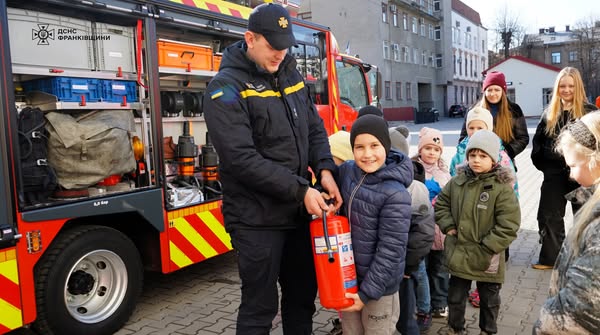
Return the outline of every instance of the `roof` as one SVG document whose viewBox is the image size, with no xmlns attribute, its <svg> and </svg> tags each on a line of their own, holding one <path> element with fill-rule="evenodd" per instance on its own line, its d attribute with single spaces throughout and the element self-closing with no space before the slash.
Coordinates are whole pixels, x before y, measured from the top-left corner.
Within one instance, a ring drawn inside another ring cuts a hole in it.
<svg viewBox="0 0 600 335">
<path fill-rule="evenodd" d="M 452 10 L 458 13 L 470 21 L 479 26 L 482 26 L 480 17 L 479 13 L 464 3 L 459 0 L 452 0 Z"/>
<path fill-rule="evenodd" d="M 517 55 L 513 56 L 511 56 L 491 66 L 487 69 L 486 69 L 482 72 L 484 75 L 490 70 L 511 59 L 513 59 L 534 65 L 540 67 L 553 71 L 558 72 L 562 71 L 560 70 L 562 69 L 548 64 L 546 64 L 523 56 Z"/>
<path fill-rule="evenodd" d="M 554 32 L 556 33 L 533 34 L 526 34 L 524 40 L 532 42 L 541 42 L 544 44 L 558 44 L 570 42 L 575 41 L 576 39 L 573 32 Z"/>
</svg>

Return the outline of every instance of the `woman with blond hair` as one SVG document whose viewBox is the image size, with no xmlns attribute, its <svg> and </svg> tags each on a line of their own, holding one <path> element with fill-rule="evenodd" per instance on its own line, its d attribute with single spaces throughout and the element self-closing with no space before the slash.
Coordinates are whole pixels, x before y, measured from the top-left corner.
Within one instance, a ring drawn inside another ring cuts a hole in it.
<svg viewBox="0 0 600 335">
<path fill-rule="evenodd" d="M 600 210 L 600 153 L 600 110 L 582 116 L 580 120 L 568 124 L 557 139 L 557 151 L 564 156 L 566 163 L 570 168 L 570 176 L 583 186 L 567 195 L 572 201 L 584 205 L 574 218 L 574 223 L 556 261 L 550 282 L 549 296 L 541 308 L 538 321 L 534 325 L 533 334 L 597 334 L 600 327 L 600 219 L 598 214 Z"/>
<path fill-rule="evenodd" d="M 542 115 L 533 138 L 532 161 L 536 168 L 544 174 L 537 216 L 539 229 L 541 247 L 538 262 L 532 265 L 534 269 L 546 270 L 553 267 L 565 236 L 564 218 L 566 202 L 565 195 L 577 188 L 579 184 L 569 178 L 569 169 L 563 156 L 554 150 L 556 139 L 562 128 L 568 123 L 578 119 L 590 111 L 595 110 L 595 105 L 588 104 L 582 79 L 578 70 L 572 67 L 566 67 L 559 72 L 554 85 L 552 99 Z M 580 208 L 577 204 L 572 203 L 573 214 Z"/>
</svg>

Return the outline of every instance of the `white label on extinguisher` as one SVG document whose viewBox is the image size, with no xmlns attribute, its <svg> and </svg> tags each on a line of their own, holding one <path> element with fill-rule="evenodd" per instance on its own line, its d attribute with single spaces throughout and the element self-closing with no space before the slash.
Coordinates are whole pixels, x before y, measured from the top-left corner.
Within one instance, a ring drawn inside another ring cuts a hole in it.
<svg viewBox="0 0 600 335">
<path fill-rule="evenodd" d="M 328 252 L 324 237 L 322 236 L 318 236 L 314 238 L 315 252 L 317 254 L 324 254 Z M 330 244 L 333 250 L 333 252 L 337 252 L 337 248 L 336 247 L 338 244 L 337 240 L 337 236 L 329 236 Z"/>
<path fill-rule="evenodd" d="M 346 266 L 353 265 L 354 263 L 353 253 L 351 239 L 351 233 L 347 232 L 349 233 L 344 233 L 337 235 L 338 239 L 338 248 L 340 251 L 340 260 L 341 266 Z"/>
</svg>

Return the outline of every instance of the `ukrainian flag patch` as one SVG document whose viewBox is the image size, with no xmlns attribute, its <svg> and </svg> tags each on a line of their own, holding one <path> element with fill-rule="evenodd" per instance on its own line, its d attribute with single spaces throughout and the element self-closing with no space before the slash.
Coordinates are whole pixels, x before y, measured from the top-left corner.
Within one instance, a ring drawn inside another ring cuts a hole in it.
<svg viewBox="0 0 600 335">
<path fill-rule="evenodd" d="M 211 93 L 211 99 L 213 100 L 218 98 L 224 95 L 223 89 L 219 89 L 212 92 Z"/>
</svg>

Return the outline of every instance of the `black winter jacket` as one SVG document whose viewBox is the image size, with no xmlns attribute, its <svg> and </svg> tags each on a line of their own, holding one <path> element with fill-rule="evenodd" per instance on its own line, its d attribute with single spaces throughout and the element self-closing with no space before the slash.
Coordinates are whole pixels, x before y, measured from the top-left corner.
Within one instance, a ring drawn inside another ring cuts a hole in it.
<svg viewBox="0 0 600 335">
<path fill-rule="evenodd" d="M 204 98 L 204 113 L 209 133 L 219 157 L 219 175 L 223 189 L 223 213 L 227 231 L 237 227 L 256 229 L 291 229 L 310 220 L 303 205 L 303 198 L 311 179 L 308 167 L 318 176 L 323 169 L 334 171 L 336 167 L 331 156 L 326 131 L 300 74 L 296 69 L 296 60 L 288 54 L 274 75 L 259 67 L 246 56 L 246 44 L 241 40 L 225 50 L 219 72 L 208 85 Z"/>
<path fill-rule="evenodd" d="M 546 132 L 547 121 L 546 112 L 543 113 L 541 117 L 532 141 L 532 149 L 531 158 L 534 165 L 537 169 L 545 173 L 560 174 L 569 174 L 568 168 L 562 156 L 554 150 L 556 138 L 560 132 L 560 130 L 569 122 L 574 120 L 568 111 L 564 111 L 562 114 L 562 118 L 557 123 L 555 129 L 555 135 L 549 136 Z M 593 105 L 586 103 L 584 106 L 584 113 L 587 113 L 596 109 L 597 108 Z"/>
<path fill-rule="evenodd" d="M 383 296 L 392 294 L 398 291 L 400 282 L 403 277 L 411 214 L 411 198 L 406 188 L 413 180 L 413 166 L 409 158 L 397 151 L 391 150 L 386 159 L 386 165 L 373 173 L 365 173 L 356 165 L 355 161 L 348 161 L 339 166 L 339 177 L 337 181 L 344 201 L 342 211 L 349 218 L 359 289 L 358 295 L 365 304 L 370 300 L 377 300 Z"/>
<path fill-rule="evenodd" d="M 529 142 L 529 136 L 526 121 L 522 110 L 518 104 L 509 101 L 509 109 L 512 115 L 512 121 L 513 140 L 507 143 L 503 142 L 506 151 L 511 160 L 515 163 L 514 158 L 525 149 Z M 466 115 L 462 128 L 460 138 L 458 142 L 459 143 L 467 136 L 466 127 Z M 494 125 L 496 122 L 496 116 L 494 116 Z"/>
</svg>

